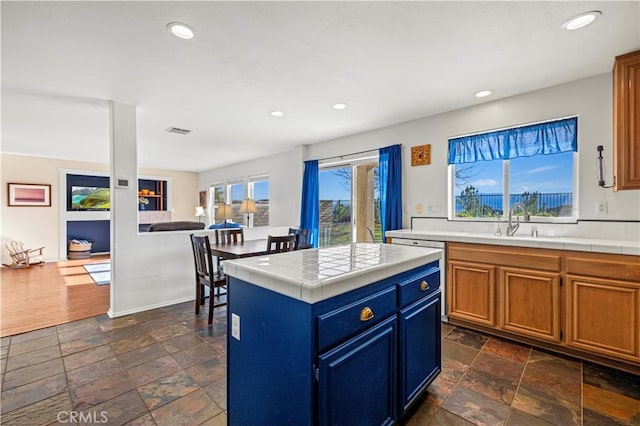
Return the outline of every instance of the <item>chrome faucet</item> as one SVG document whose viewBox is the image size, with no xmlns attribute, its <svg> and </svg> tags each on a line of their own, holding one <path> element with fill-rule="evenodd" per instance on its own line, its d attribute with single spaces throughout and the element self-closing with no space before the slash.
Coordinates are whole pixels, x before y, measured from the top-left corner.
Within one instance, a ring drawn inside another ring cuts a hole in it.
<svg viewBox="0 0 640 426">
<path fill-rule="evenodd" d="M 523 210 L 524 216 L 524 221 L 527 222 L 530 220 L 529 214 L 526 207 L 523 203 L 514 203 L 509 210 L 508 222 L 507 231 L 507 236 L 513 236 L 518 229 L 520 224 L 518 215 L 516 218 L 516 224 L 512 223 L 512 218 L 514 210 L 519 207 Z"/>
</svg>

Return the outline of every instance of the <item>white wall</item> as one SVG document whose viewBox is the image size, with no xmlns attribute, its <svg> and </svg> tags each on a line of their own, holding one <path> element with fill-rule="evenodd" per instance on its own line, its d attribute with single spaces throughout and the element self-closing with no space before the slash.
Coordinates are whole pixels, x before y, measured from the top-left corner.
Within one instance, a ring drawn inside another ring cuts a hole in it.
<svg viewBox="0 0 640 426">
<path fill-rule="evenodd" d="M 66 230 L 61 232 L 61 221 L 73 217 L 77 220 L 80 212 L 66 212 L 64 205 L 60 205 L 61 191 L 64 195 L 64 184 L 61 188 L 59 174 L 61 170 L 73 170 L 79 173 L 94 174 L 102 173 L 108 175 L 110 165 L 97 163 L 9 154 L 0 154 L 1 180 L 0 192 L 3 196 L 0 212 L 1 221 L 2 263 L 11 262 L 8 253 L 4 246 L 8 241 L 15 240 L 24 241 L 26 247 L 37 247 L 44 246 L 45 261 L 58 261 L 66 258 Z M 194 208 L 198 203 L 197 186 L 198 174 L 191 172 L 140 168 L 139 175 L 150 176 L 158 176 L 171 181 L 169 197 L 173 220 L 194 220 Z M 8 182 L 51 184 L 51 207 L 8 207 L 5 192 Z M 81 212 L 90 214 L 93 219 L 109 219 L 109 212 Z M 135 188 L 136 177 L 133 181 Z"/>
<path fill-rule="evenodd" d="M 303 160 L 324 158 L 368 150 L 399 143 L 403 145 L 403 175 L 404 227 L 411 227 L 412 217 L 415 225 L 450 229 L 465 228 L 476 225 L 439 219 L 436 224 L 419 218 L 446 218 L 448 193 L 447 182 L 447 150 L 448 138 L 455 136 L 574 115 L 579 115 L 578 156 L 578 192 L 579 224 L 556 226 L 557 234 L 592 236 L 598 238 L 640 239 L 637 223 L 626 223 L 640 220 L 640 191 L 615 191 L 598 187 L 595 171 L 596 145 L 603 145 L 607 174 L 606 184 L 611 185 L 613 176 L 612 148 L 612 75 L 608 73 L 525 94 L 478 105 L 364 133 L 306 146 Z M 275 173 L 291 170 L 295 159 L 293 155 L 281 155 L 206 172 L 200 174 L 200 188 L 204 189 L 210 182 L 263 171 L 265 163 Z M 299 196 L 302 171 L 273 180 L 271 202 L 274 207 L 292 203 L 291 193 Z M 410 167 L 410 147 L 423 144 L 431 144 L 431 165 Z M 290 210 L 273 209 L 271 217 L 275 224 L 298 218 Z M 597 215 L 595 209 L 596 201 L 608 201 L 608 215 Z M 416 204 L 424 204 L 424 213 L 419 215 L 416 211 Z M 600 226 L 601 222 L 612 226 Z"/>
<path fill-rule="evenodd" d="M 612 75 L 608 73 L 602 75 L 467 108 L 437 115 L 390 127 L 309 146 L 306 159 L 317 158 L 357 151 L 399 143 L 403 144 L 404 224 L 410 226 L 409 216 L 424 216 L 447 217 L 447 147 L 448 137 L 573 115 L 579 115 L 578 154 L 579 187 L 578 191 L 579 219 L 620 220 L 640 220 L 640 191 L 625 191 L 615 192 L 611 189 L 603 189 L 598 186 L 595 172 L 596 146 L 603 145 L 607 171 L 607 185 L 612 184 Z M 432 165 L 410 167 L 410 146 L 431 143 L 432 155 Z M 594 204 L 600 200 L 608 201 L 608 216 L 596 216 Z M 414 209 L 419 202 L 425 206 L 425 214 L 418 215 Z M 432 212 L 427 211 L 432 205 Z"/>
<path fill-rule="evenodd" d="M 206 190 L 212 182 L 268 172 L 270 179 L 271 224 L 275 233 L 298 223 L 299 217 L 303 160 L 328 157 L 402 143 L 404 148 L 404 175 L 405 227 L 409 227 L 414 204 L 422 203 L 426 206 L 441 206 L 442 211 L 429 216 L 444 216 L 447 198 L 447 168 L 446 161 L 447 139 L 452 136 L 571 115 L 579 114 L 579 197 L 580 219 L 595 218 L 592 207 L 597 199 L 609 202 L 609 219 L 640 220 L 640 191 L 622 191 L 617 193 L 597 187 L 594 169 L 597 145 L 604 145 L 608 171 L 612 170 L 611 157 L 612 150 L 611 75 L 607 74 L 514 97 L 422 119 L 386 128 L 299 148 L 282 154 L 200 173 L 198 190 Z M 137 196 L 126 191 L 137 191 L 133 187 L 127 190 L 113 190 L 112 231 L 113 278 L 110 315 L 118 316 L 194 298 L 193 264 L 188 232 L 137 234 Z M 137 173 L 135 130 L 135 107 L 121 106 L 122 123 L 118 124 L 117 113 L 114 121 L 111 160 L 111 177 L 136 179 Z M 410 167 L 410 146 L 432 144 L 432 164 L 428 166 Z M 262 238 L 270 229 L 247 230 L 248 238 Z"/>
<path fill-rule="evenodd" d="M 303 163 L 303 147 L 299 147 L 293 150 L 267 157 L 199 173 L 199 191 L 208 190 L 212 184 L 231 179 L 241 178 L 247 180 L 248 176 L 263 174 L 269 174 L 269 211 L 270 227 L 293 227 L 299 225 L 302 183 Z"/>
</svg>

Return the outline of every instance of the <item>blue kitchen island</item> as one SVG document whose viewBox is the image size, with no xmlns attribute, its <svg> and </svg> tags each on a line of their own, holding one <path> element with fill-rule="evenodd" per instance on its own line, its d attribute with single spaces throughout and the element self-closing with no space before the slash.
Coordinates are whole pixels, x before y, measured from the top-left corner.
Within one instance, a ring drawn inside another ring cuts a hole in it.
<svg viewBox="0 0 640 426">
<path fill-rule="evenodd" d="M 224 265 L 228 276 L 227 406 L 229 425 L 385 425 L 396 423 L 441 370 L 440 277 L 438 262 L 443 253 L 439 249 L 383 244 L 355 243 L 348 245 L 300 251 L 229 261 Z"/>
</svg>

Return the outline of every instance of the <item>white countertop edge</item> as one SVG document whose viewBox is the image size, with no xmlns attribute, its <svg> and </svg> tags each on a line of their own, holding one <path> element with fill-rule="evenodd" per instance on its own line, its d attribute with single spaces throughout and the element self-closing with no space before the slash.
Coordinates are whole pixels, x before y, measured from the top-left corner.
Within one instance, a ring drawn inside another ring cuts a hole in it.
<svg viewBox="0 0 640 426">
<path fill-rule="evenodd" d="M 624 240 L 615 240 L 557 236 L 551 237 L 547 236 L 533 237 L 522 235 L 510 237 L 487 234 L 476 234 L 469 232 L 445 231 L 415 231 L 404 229 L 393 231 L 387 231 L 386 236 L 394 238 L 400 238 L 422 240 L 472 243 L 498 245 L 552 249 L 622 254 L 640 255 L 640 241 Z"/>
<path fill-rule="evenodd" d="M 422 253 L 418 256 L 391 261 L 317 280 L 300 279 L 285 275 L 287 268 L 277 264 L 270 268 L 261 268 L 249 263 L 237 263 L 232 260 L 227 261 L 225 268 L 227 274 L 247 282 L 310 304 L 316 303 L 361 287 L 365 286 L 392 276 L 438 260 L 442 257 L 442 251 L 438 249 L 419 247 Z M 289 268 L 292 273 L 296 270 Z"/>
</svg>

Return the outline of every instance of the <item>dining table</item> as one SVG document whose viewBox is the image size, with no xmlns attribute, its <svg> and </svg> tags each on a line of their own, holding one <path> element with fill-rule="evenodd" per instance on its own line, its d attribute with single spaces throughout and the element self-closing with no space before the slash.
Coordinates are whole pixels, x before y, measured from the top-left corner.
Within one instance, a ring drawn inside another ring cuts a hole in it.
<svg viewBox="0 0 640 426">
<path fill-rule="evenodd" d="M 267 249 L 268 239 L 257 239 L 255 240 L 246 240 L 242 242 L 230 243 L 225 243 L 211 244 L 211 254 L 223 260 L 243 258 L 263 255 L 267 254 Z"/>
</svg>

